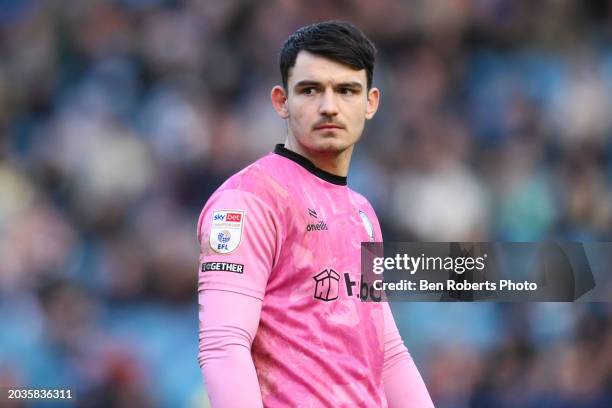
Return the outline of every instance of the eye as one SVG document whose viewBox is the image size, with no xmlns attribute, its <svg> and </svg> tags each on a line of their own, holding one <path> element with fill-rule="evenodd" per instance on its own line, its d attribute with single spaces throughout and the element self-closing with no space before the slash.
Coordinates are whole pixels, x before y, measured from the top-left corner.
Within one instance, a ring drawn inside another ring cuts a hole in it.
<svg viewBox="0 0 612 408">
<path fill-rule="evenodd" d="M 350 96 L 355 94 L 354 90 L 350 88 L 341 88 L 340 91 L 341 94 L 346 96 Z"/>
<path fill-rule="evenodd" d="M 316 88 L 314 87 L 306 87 L 301 90 L 301 93 L 305 95 L 314 95 L 316 92 Z"/>
</svg>

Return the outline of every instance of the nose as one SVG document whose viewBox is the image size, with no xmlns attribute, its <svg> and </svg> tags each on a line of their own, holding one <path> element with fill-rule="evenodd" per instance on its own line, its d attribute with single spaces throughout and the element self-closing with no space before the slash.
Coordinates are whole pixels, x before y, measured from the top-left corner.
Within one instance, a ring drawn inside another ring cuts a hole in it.
<svg viewBox="0 0 612 408">
<path fill-rule="evenodd" d="M 319 111 L 322 115 L 329 116 L 334 116 L 338 114 L 338 109 L 335 98 L 335 95 L 332 89 L 326 89 L 324 93 L 322 94 L 321 98 L 321 102 Z"/>
</svg>

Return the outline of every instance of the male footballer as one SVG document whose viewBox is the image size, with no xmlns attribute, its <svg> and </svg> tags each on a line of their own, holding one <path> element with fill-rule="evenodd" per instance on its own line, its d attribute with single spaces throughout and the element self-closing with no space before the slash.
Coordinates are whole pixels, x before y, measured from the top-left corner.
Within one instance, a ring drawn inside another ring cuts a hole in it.
<svg viewBox="0 0 612 408">
<path fill-rule="evenodd" d="M 347 22 L 329 21 L 300 28 L 287 39 L 281 50 L 280 63 L 282 86 L 275 86 L 271 92 L 272 105 L 280 117 L 286 121 L 288 130 L 284 144 L 278 144 L 271 153 L 229 178 L 208 200 L 198 221 L 198 235 L 201 245 L 198 293 L 200 308 L 199 359 L 212 408 L 279 407 L 434 407 L 419 373 L 399 334 L 388 304 L 383 302 L 362 302 L 359 296 L 360 264 L 360 244 L 364 241 L 382 241 L 380 226 L 374 211 L 365 198 L 347 187 L 347 174 L 354 147 L 363 132 L 365 121 L 371 119 L 377 110 L 381 92 L 371 84 L 376 49 L 360 30 Z"/>
</svg>

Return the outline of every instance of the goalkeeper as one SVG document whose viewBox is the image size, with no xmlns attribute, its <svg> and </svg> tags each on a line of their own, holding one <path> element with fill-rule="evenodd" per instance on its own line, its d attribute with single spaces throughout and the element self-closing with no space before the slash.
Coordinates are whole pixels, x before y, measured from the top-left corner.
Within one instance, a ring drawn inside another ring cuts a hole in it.
<svg viewBox="0 0 612 408">
<path fill-rule="evenodd" d="M 269 154 L 228 179 L 208 200 L 198 221 L 198 235 L 201 245 L 198 293 L 200 309 L 199 361 L 213 408 L 278 407 L 434 407 L 418 371 L 399 334 L 388 303 L 361 302 L 355 283 L 360 279 L 360 242 L 383 240 L 375 212 L 365 198 L 347 187 L 347 174 L 354 147 L 360 138 L 365 124 L 377 111 L 380 93 L 372 84 L 375 48 L 362 32 L 347 22 L 329 21 L 301 28 L 291 35 L 283 45 L 280 57 L 281 85 L 271 90 L 272 106 L 287 125 L 286 139 Z"/>
</svg>

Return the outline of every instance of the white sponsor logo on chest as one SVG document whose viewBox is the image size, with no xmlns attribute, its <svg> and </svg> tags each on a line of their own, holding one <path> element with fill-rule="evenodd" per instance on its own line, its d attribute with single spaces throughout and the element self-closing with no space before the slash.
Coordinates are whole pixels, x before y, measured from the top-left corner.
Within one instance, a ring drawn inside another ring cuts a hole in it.
<svg viewBox="0 0 612 408">
<path fill-rule="evenodd" d="M 373 227 L 371 222 L 368 217 L 364 212 L 360 210 L 359 214 L 361 218 L 365 229 L 370 239 L 370 241 L 374 241 L 375 240 Z"/>
</svg>

